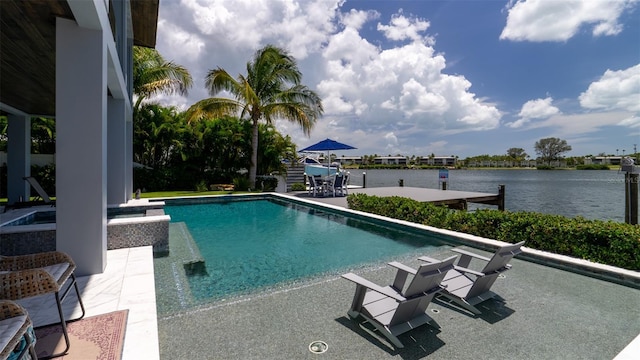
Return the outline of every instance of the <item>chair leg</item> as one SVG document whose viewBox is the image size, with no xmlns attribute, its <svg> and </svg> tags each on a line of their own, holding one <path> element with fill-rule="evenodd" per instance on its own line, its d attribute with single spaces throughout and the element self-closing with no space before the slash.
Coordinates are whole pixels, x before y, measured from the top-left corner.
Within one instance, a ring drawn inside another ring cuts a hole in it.
<svg viewBox="0 0 640 360">
<path fill-rule="evenodd" d="M 76 321 L 82 319 L 85 315 L 86 311 L 82 300 L 81 297 L 75 276 L 72 272 L 71 277 L 78 301 L 82 311 L 82 313 L 79 317 L 66 321 L 69 322 Z"/>
<path fill-rule="evenodd" d="M 49 356 L 38 358 L 41 359 L 49 359 L 59 357 L 65 355 L 68 351 L 70 347 L 70 342 L 67 330 L 66 323 L 62 309 L 61 303 L 61 299 L 58 291 L 55 294 L 56 303 L 60 320 L 60 325 L 62 328 L 65 341 L 65 349 L 59 353 L 50 355 Z"/>
<path fill-rule="evenodd" d="M 33 335 L 28 331 L 25 335 L 28 345 L 29 349 L 29 353 L 32 359 L 33 360 L 37 360 L 38 358 L 35 349 L 35 336 L 31 336 Z M 29 331 L 34 331 L 33 329 Z"/>
<path fill-rule="evenodd" d="M 62 327 L 63 333 L 65 340 L 65 348 L 62 352 L 44 357 L 39 359 L 49 359 L 59 357 L 65 355 L 68 351 L 70 347 L 70 342 L 68 333 L 67 328 L 67 324 L 81 319 L 85 316 L 85 308 L 81 298 L 81 297 L 75 276 L 72 272 L 71 277 L 70 275 L 71 282 L 63 293 L 61 297 L 58 291 L 55 294 L 56 303 L 60 320 L 60 326 Z M 64 314 L 62 308 L 62 303 L 68 294 L 72 287 L 75 289 L 78 301 L 80 305 L 82 312 L 80 316 L 76 318 L 68 320 L 65 320 Z"/>
</svg>

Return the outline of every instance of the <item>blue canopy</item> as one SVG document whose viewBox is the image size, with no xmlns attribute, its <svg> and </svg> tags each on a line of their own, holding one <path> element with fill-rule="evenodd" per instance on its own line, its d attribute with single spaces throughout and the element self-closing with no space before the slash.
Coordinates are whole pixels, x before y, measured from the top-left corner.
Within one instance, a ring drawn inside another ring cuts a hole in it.
<svg viewBox="0 0 640 360">
<path fill-rule="evenodd" d="M 342 150 L 357 149 L 349 145 L 338 142 L 327 138 L 327 139 L 321 141 L 306 148 L 298 151 L 302 152 L 321 151 Z"/>
</svg>

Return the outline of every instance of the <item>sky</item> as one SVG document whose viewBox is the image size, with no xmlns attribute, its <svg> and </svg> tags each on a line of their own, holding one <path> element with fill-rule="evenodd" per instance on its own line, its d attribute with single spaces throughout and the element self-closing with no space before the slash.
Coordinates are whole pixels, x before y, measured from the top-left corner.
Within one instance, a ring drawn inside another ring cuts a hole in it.
<svg viewBox="0 0 640 360">
<path fill-rule="evenodd" d="M 338 155 L 458 156 L 462 158 L 484 154 L 503 155 L 511 148 L 522 148 L 535 159 L 534 143 L 542 138 L 555 137 L 565 140 L 573 149 L 564 156 L 634 153 L 634 144 L 640 151 L 640 0 L 368 0 L 160 0 L 156 48 L 166 60 L 185 66 L 195 81 L 187 96 L 163 95 L 153 99 L 159 103 L 185 109 L 200 100 L 211 97 L 203 84 L 209 70 L 221 67 L 234 77 L 246 73 L 246 64 L 261 47 L 270 44 L 283 48 L 295 58 L 303 76 L 302 82 L 322 98 L 324 113 L 307 137 L 295 123 L 278 119 L 276 126 L 281 133 L 290 136 L 299 149 L 328 138 L 354 146 L 358 150 L 336 151 Z"/>
</svg>

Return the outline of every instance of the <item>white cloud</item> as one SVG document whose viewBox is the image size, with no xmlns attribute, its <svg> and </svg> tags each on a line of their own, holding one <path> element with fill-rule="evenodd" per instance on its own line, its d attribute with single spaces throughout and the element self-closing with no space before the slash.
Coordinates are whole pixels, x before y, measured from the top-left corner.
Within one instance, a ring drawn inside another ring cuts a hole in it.
<svg viewBox="0 0 640 360">
<path fill-rule="evenodd" d="M 552 105 L 553 100 L 550 96 L 544 99 L 538 99 L 527 101 L 522 107 L 518 115 L 520 118 L 514 122 L 508 123 L 506 125 L 512 128 L 519 128 L 526 124 L 533 119 L 543 119 L 560 113 L 560 110 L 556 107 Z"/>
<path fill-rule="evenodd" d="M 396 14 L 392 17 L 389 25 L 384 25 L 378 22 L 377 29 L 383 33 L 387 39 L 398 41 L 410 40 L 415 41 L 420 41 L 427 40 L 427 43 L 432 44 L 434 43 L 433 39 L 423 34 L 431 24 L 429 22 L 421 19 L 411 19 L 400 14 Z"/>
<path fill-rule="evenodd" d="M 345 142 L 364 147 L 363 153 L 379 151 L 427 153 L 430 145 L 423 141 L 416 143 L 416 134 L 440 135 L 498 128 L 501 114 L 495 105 L 477 97 L 471 90 L 472 83 L 461 75 L 447 74 L 445 55 L 436 52 L 434 38 L 428 33 L 429 21 L 399 12 L 383 22 L 380 13 L 372 10 L 343 10 L 344 0 L 172 0 L 161 3 L 157 48 L 164 57 L 188 68 L 195 82 L 187 97 L 165 96 L 160 98 L 163 102 L 184 108 L 209 96 L 204 88 L 204 78 L 210 69 L 222 67 L 233 76 L 247 72 L 245 66 L 256 50 L 268 43 L 283 47 L 295 57 L 303 74 L 303 83 L 321 94 L 325 113 L 313 130 L 313 141 L 306 138 L 295 124 L 277 120 L 276 125 L 280 131 L 291 136 L 299 146 L 325 138 L 343 137 Z M 379 46 L 366 39 L 364 33 L 377 30 L 379 39 L 384 36 L 396 45 Z"/>
<path fill-rule="evenodd" d="M 396 136 L 393 132 L 391 132 L 384 135 L 384 139 L 386 142 L 385 150 L 386 150 L 388 154 L 392 155 L 392 156 L 398 153 L 403 152 L 399 149 L 398 144 L 398 140 Z"/>
<path fill-rule="evenodd" d="M 363 122 L 372 127 L 382 127 L 394 131 L 399 123 L 404 127 L 446 132 L 467 131 L 493 129 L 499 125 L 500 113 L 493 105 L 482 101 L 469 91 L 471 83 L 462 76 L 444 74 L 446 63 L 443 55 L 435 53 L 434 48 L 429 45 L 431 38 L 420 32 L 429 25 L 422 20 L 397 14 L 392 17 L 392 25 L 377 25 L 389 37 L 399 40 L 413 40 L 407 44 L 382 50 L 368 42 L 355 28 L 349 27 L 331 36 L 322 56 L 327 62 L 326 73 L 317 88 L 324 100 L 327 115 L 342 116 L 348 119 L 354 114 L 361 117 L 360 126 Z M 365 104 L 357 114 L 347 104 Z M 403 134 L 395 133 L 401 141 Z"/>
<path fill-rule="evenodd" d="M 163 40 L 169 47 L 176 48 L 180 48 L 184 53 L 188 53 L 190 57 L 199 58 L 206 44 L 203 39 L 197 34 L 185 31 L 184 29 L 176 25 L 165 20 L 158 21 L 158 32 L 166 34 Z"/>
<path fill-rule="evenodd" d="M 591 113 L 583 114 L 557 115 L 553 116 L 543 121 L 531 123 L 530 129 L 541 128 L 553 128 L 555 135 L 560 137 L 573 136 L 577 136 L 582 134 L 593 133 L 597 132 L 607 126 L 630 126 L 624 123 L 630 121 L 630 114 L 627 112 L 608 112 L 604 113 Z"/>
<path fill-rule="evenodd" d="M 381 16 L 378 12 L 370 10 L 371 11 L 362 11 L 351 9 L 350 11 L 342 16 L 341 22 L 344 26 L 352 28 L 356 30 L 360 30 L 365 23 L 372 20 L 378 19 Z"/>
<path fill-rule="evenodd" d="M 500 39 L 519 41 L 531 41 L 535 42 L 550 41 L 566 41 L 574 36 L 583 28 L 590 29 L 593 36 L 610 36 L 617 35 L 623 30 L 623 26 L 619 23 L 619 19 L 624 12 L 634 6 L 639 0 L 564 0 L 560 1 L 548 0 L 511 0 L 506 8 L 508 12 L 507 23 L 501 34 Z"/>
<path fill-rule="evenodd" d="M 629 117 L 622 120 L 618 123 L 618 125 L 633 128 L 639 128 L 640 130 L 640 116 L 636 115 L 633 115 Z M 640 137 L 640 134 L 636 134 L 633 136 Z"/>
<path fill-rule="evenodd" d="M 617 110 L 621 110 L 640 113 L 640 64 L 623 70 L 614 71 L 612 70 L 607 70 L 600 79 L 590 84 L 587 90 L 579 96 L 581 106 L 588 109 Z"/>
</svg>

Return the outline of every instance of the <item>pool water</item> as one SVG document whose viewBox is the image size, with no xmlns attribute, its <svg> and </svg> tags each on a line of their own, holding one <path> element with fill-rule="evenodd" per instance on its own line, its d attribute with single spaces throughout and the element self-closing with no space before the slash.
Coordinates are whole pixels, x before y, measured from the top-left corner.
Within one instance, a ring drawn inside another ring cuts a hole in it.
<svg viewBox="0 0 640 360">
<path fill-rule="evenodd" d="M 383 264 L 380 259 L 392 259 L 398 255 L 419 249 L 424 252 L 429 248 L 441 245 L 437 240 L 424 236 L 392 229 L 380 225 L 273 199 L 175 206 L 167 204 L 164 211 L 171 216 L 172 222 L 185 222 L 205 261 L 206 274 L 187 277 L 191 292 L 197 303 L 248 292 L 261 288 L 295 280 L 337 271 L 360 264 L 372 263 Z"/>
</svg>

